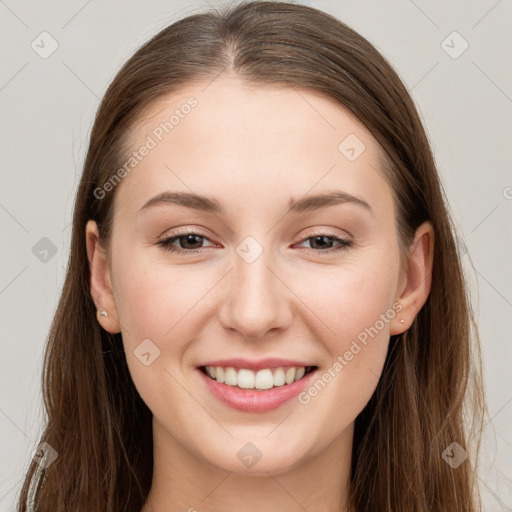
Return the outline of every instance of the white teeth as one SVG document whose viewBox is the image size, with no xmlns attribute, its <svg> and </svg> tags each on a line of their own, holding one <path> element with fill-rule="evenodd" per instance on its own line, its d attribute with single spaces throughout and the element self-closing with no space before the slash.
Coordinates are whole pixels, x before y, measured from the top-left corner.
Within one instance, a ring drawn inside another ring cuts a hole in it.
<svg viewBox="0 0 512 512">
<path fill-rule="evenodd" d="M 243 368 L 239 369 L 232 367 L 215 367 L 205 366 L 206 372 L 212 379 L 216 379 L 220 383 L 224 383 L 230 386 L 237 386 L 244 389 L 251 389 L 266 390 L 278 386 L 288 385 L 301 379 L 306 374 L 306 367 L 294 367 L 270 369 L 263 369 L 256 372 Z"/>
<path fill-rule="evenodd" d="M 292 367 L 290 367 L 286 372 L 285 376 L 285 380 L 286 384 L 290 384 L 295 381 L 296 368 Z"/>
<path fill-rule="evenodd" d="M 282 368 L 277 368 L 274 373 L 273 378 L 274 387 L 275 386 L 281 386 L 285 384 L 285 376 L 284 369 Z"/>
<path fill-rule="evenodd" d="M 237 378 L 237 374 L 236 370 L 232 367 L 229 367 L 225 369 L 224 379 L 224 383 L 228 385 L 235 386 L 236 386 L 238 382 Z"/>
<path fill-rule="evenodd" d="M 295 377 L 295 381 L 297 381 L 301 379 L 304 376 L 305 372 L 305 368 L 303 367 L 301 367 L 297 369 Z"/>
<path fill-rule="evenodd" d="M 273 387 L 273 377 L 272 373 L 270 369 L 264 369 L 257 372 L 255 379 L 255 389 L 269 389 Z"/>
<path fill-rule="evenodd" d="M 253 371 L 246 369 L 240 369 L 238 372 L 238 386 L 241 388 L 248 389 L 254 388 L 255 375 Z M 232 385 L 237 385 L 236 383 Z"/>
</svg>

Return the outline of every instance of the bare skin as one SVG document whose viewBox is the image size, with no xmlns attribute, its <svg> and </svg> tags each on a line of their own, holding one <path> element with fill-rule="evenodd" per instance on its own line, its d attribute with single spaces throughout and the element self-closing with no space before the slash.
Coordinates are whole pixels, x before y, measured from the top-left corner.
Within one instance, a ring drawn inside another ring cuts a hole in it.
<svg viewBox="0 0 512 512">
<path fill-rule="evenodd" d="M 370 133 L 349 111 L 317 93 L 286 88 L 246 86 L 237 76 L 220 77 L 205 88 L 207 82 L 192 84 L 155 104 L 131 133 L 130 145 L 137 150 L 153 130 L 193 95 L 199 103 L 125 176 L 116 191 L 111 252 L 108 256 L 99 243 L 96 223 L 89 221 L 86 234 L 91 273 L 91 294 L 99 309 L 109 313 L 97 319 L 108 332 L 122 332 L 130 372 L 139 393 L 153 413 L 155 476 L 148 501 L 142 512 L 206 511 L 211 512 L 260 512 L 264 510 L 326 512 L 355 510 L 347 500 L 354 421 L 374 392 L 383 367 L 390 336 L 407 330 L 430 292 L 434 236 L 430 222 L 419 227 L 405 267 L 400 266 L 392 191 L 381 173 L 380 147 Z M 276 409 L 260 413 L 236 411 L 215 398 L 205 386 L 197 366 L 205 361 L 235 357 L 257 360 L 267 357 L 293 358 L 317 366 L 319 376 L 331 371 L 336 376 L 316 395 L 288 401 Z M 191 192 L 217 199 L 226 208 L 223 216 L 171 204 L 159 204 L 140 210 L 147 201 L 164 191 Z M 350 201 L 311 211 L 285 214 L 289 199 L 339 190 L 364 200 L 371 208 Z M 198 235 L 193 247 L 177 239 L 171 245 L 186 252 L 198 248 L 196 254 L 171 253 L 156 242 L 180 233 L 184 227 Z M 133 351 L 148 338 L 161 352 L 149 366 L 143 365 Z M 352 162 L 337 146 L 352 133 L 366 146 Z M 248 235 L 255 239 L 263 251 L 249 264 L 236 250 Z M 247 468 L 236 455 L 249 441 L 261 451 L 261 460 Z M 356 354 L 352 343 L 366 329 L 378 325 L 379 329 Z M 339 243 L 330 239 L 314 243 L 324 234 L 350 240 L 353 244 L 338 251 Z M 341 371 L 332 370 L 339 357 L 345 362 Z"/>
</svg>

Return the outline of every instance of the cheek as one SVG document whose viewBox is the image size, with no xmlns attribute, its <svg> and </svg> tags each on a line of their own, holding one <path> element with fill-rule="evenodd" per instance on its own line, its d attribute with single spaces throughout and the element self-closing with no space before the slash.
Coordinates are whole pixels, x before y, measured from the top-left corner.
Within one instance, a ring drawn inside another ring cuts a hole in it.
<svg viewBox="0 0 512 512">
<path fill-rule="evenodd" d="M 394 315 L 392 305 L 395 299 L 395 293 L 398 275 L 398 258 L 377 258 L 370 254 L 355 261 L 348 261 L 336 267 L 314 269 L 301 274 L 307 278 L 294 280 L 294 289 L 304 302 L 316 315 L 316 323 L 320 324 L 319 339 L 323 339 L 333 357 L 348 350 L 351 341 L 358 337 L 376 324 L 381 339 L 386 339 L 389 334 L 389 318 L 384 318 L 384 325 L 381 320 L 381 315 Z"/>
<path fill-rule="evenodd" d="M 334 432 L 342 426 L 347 425 L 360 413 L 372 395 L 379 380 L 386 357 L 389 341 L 390 323 L 397 314 L 394 307 L 396 283 L 399 267 L 397 258 L 368 258 L 364 263 L 362 257 L 358 262 L 335 270 L 329 275 L 323 270 L 309 275 L 307 280 L 301 284 L 300 294 L 319 319 L 317 335 L 328 351 L 331 359 L 326 368 L 322 368 L 313 386 L 306 390 L 302 402 L 311 411 L 329 409 Z M 323 415 L 314 413 L 310 417 L 320 419 Z"/>
<path fill-rule="evenodd" d="M 190 325 L 187 314 L 203 294 L 196 283 L 191 282 L 188 273 L 149 260 L 141 255 L 133 254 L 129 261 L 118 262 L 115 284 L 116 305 L 123 332 L 122 338 L 128 366 L 134 383 L 140 395 L 152 411 L 162 410 L 170 396 L 181 397 L 186 404 L 186 398 L 181 387 L 176 382 L 176 367 L 185 352 L 191 335 L 186 333 Z"/>
<path fill-rule="evenodd" d="M 128 338 L 132 340 L 148 338 L 157 340 L 160 344 L 165 339 L 173 338 L 173 347 L 178 340 L 174 333 L 182 328 L 185 322 L 182 321 L 193 306 L 204 293 L 203 289 L 205 285 L 197 276 L 206 277 L 203 272 L 197 270 L 194 274 L 180 266 L 171 266 L 146 257 L 141 250 L 140 256 L 134 255 L 129 262 L 125 261 L 118 265 L 115 285 L 116 304 L 121 323 L 126 326 Z"/>
<path fill-rule="evenodd" d="M 216 293 L 208 295 L 225 271 L 203 263 L 192 265 L 173 265 L 148 257 L 148 251 L 133 251 L 130 258 L 119 259 L 114 278 L 118 313 L 122 326 L 126 327 L 124 336 L 132 349 L 144 339 L 151 339 L 162 349 L 175 353 L 182 349 L 179 344 L 193 337 L 193 332 L 186 334 L 190 328 L 197 329 L 197 322 L 190 326 L 190 319 L 197 316 L 199 311 L 209 311 L 217 306 L 211 302 Z M 308 263 L 302 268 L 282 272 L 282 277 L 294 291 L 302 304 L 294 307 L 302 308 L 303 313 L 297 313 L 302 319 L 309 318 L 310 328 L 334 358 L 349 349 L 351 341 L 364 334 L 366 329 L 371 329 L 382 314 L 391 306 L 398 269 L 397 258 L 383 257 L 383 252 L 369 251 L 352 260 L 329 266 Z M 380 338 L 386 338 L 390 328 L 387 324 L 379 329 Z"/>
</svg>

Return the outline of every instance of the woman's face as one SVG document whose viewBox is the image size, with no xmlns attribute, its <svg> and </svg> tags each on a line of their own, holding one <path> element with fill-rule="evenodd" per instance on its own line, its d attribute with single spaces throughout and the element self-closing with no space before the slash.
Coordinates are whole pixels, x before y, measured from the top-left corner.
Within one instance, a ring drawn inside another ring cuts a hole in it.
<svg viewBox="0 0 512 512">
<path fill-rule="evenodd" d="M 119 320 L 129 369 L 136 387 L 153 414 L 157 435 L 203 460 L 228 471 L 261 473 L 286 471 L 318 455 L 338 439 L 351 439 L 353 422 L 373 394 L 384 363 L 390 335 L 404 330 L 398 300 L 406 282 L 400 264 L 392 192 L 382 175 L 378 143 L 347 109 L 316 93 L 285 88 L 248 86 L 232 75 L 215 81 L 192 84 L 154 105 L 130 134 L 131 154 L 115 192 L 110 268 L 107 273 L 114 295 L 109 315 Z M 215 375 L 224 373 L 230 384 L 216 382 L 200 370 L 204 365 L 235 368 Z M 283 384 L 283 377 L 293 381 L 293 367 L 317 367 L 294 384 Z M 214 204 L 196 199 L 179 205 L 170 194 L 194 194 L 209 198 Z M 340 193 L 338 201 L 323 201 L 313 196 Z M 256 384 L 269 390 L 250 390 Z M 159 242 L 181 235 L 165 245 Z"/>
</svg>

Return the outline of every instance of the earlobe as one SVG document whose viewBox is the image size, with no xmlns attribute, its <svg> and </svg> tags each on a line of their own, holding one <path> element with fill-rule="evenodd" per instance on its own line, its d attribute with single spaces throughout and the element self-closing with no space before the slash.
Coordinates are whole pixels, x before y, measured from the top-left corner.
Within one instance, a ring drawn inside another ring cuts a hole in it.
<svg viewBox="0 0 512 512">
<path fill-rule="evenodd" d="M 112 284 L 108 259 L 105 252 L 100 243 L 98 228 L 95 221 L 89 220 L 86 226 L 85 234 L 90 273 L 90 288 L 91 296 L 97 308 L 97 320 L 104 329 L 113 334 L 120 332 L 120 326 L 112 288 Z"/>
<path fill-rule="evenodd" d="M 434 249 L 434 230 L 432 225 L 429 221 L 425 221 L 416 231 L 415 238 L 407 259 L 407 268 L 405 274 L 405 283 L 399 291 L 398 302 L 403 306 L 392 323 L 390 332 L 392 335 L 399 334 L 409 329 L 414 319 L 425 303 L 430 292 L 432 280 L 433 261 Z"/>
</svg>

